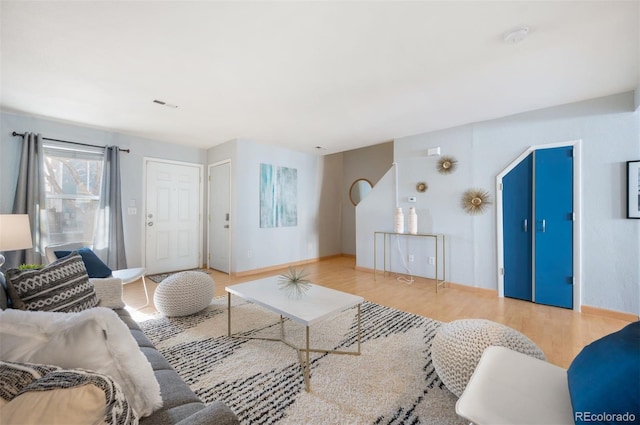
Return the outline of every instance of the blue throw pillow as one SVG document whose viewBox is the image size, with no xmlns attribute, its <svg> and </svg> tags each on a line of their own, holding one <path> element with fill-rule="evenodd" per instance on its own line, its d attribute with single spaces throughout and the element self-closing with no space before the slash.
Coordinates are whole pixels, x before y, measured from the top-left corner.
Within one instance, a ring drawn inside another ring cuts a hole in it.
<svg viewBox="0 0 640 425">
<path fill-rule="evenodd" d="M 83 247 L 77 250 L 77 251 L 81 256 L 88 274 L 89 278 L 105 278 L 111 276 L 112 271 L 105 263 L 101 261 L 91 249 L 87 247 Z M 57 258 L 63 258 L 74 251 L 53 251 Z"/>
<path fill-rule="evenodd" d="M 576 424 L 609 424 L 636 423 L 640 418 L 640 321 L 631 324 L 586 346 L 572 362 L 567 372 L 569 390 Z"/>
</svg>

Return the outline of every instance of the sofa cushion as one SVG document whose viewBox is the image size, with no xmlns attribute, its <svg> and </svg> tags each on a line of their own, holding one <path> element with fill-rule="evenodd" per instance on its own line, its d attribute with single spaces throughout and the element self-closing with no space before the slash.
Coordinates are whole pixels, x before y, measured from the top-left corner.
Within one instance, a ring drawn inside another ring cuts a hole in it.
<svg viewBox="0 0 640 425">
<path fill-rule="evenodd" d="M 78 369 L 66 370 L 54 366 L 0 362 L 0 380 L 4 391 L 0 391 L 3 403 L 2 408 L 2 423 L 35 423 L 60 424 L 81 423 L 92 424 L 96 423 L 117 424 L 137 424 L 137 418 L 127 401 L 120 387 L 107 375 Z"/>
<path fill-rule="evenodd" d="M 201 401 L 193 392 L 177 373 L 174 369 L 168 370 L 163 369 L 154 371 L 154 373 L 162 389 L 162 393 L 163 407 L 167 409 L 187 403 L 201 403 Z"/>
<path fill-rule="evenodd" d="M 126 325 L 121 321 L 113 310 L 98 307 L 73 314 L 46 312 L 31 312 L 16 310 L 8 310 L 0 313 L 0 358 L 9 361 L 53 364 L 65 368 L 83 368 L 107 374 L 120 384 L 129 402 L 138 416 L 146 416 L 162 406 L 159 384 L 149 363 L 141 351 Z"/>
<path fill-rule="evenodd" d="M 178 423 L 183 423 L 186 425 L 192 425 L 191 419 L 193 415 L 197 414 L 205 408 L 204 402 L 193 402 L 175 406 L 175 407 L 164 409 L 147 418 L 143 418 L 140 424 L 159 425 L 174 425 Z M 207 416 L 208 421 L 203 423 L 207 425 L 223 425 L 216 416 Z"/>
<path fill-rule="evenodd" d="M 106 278 L 112 275 L 112 270 L 88 247 L 83 247 L 75 251 L 81 256 L 86 268 L 88 276 L 91 278 Z M 59 251 L 53 251 L 57 258 L 62 258 L 69 255 L 74 251 L 63 250 Z"/>
<path fill-rule="evenodd" d="M 98 301 L 93 284 L 89 281 L 84 264 L 79 254 L 73 254 L 58 260 L 40 269 L 30 270 L 9 269 L 6 276 L 8 292 L 14 308 L 23 310 L 42 311 L 77 312 L 96 306 Z"/>
<path fill-rule="evenodd" d="M 147 359 L 151 365 L 154 371 L 163 370 L 173 370 L 173 368 L 159 351 L 153 347 L 140 347 L 140 349 Z"/>
<path fill-rule="evenodd" d="M 135 340 L 139 347 L 154 347 L 152 343 L 144 333 L 140 330 L 134 329 L 130 329 L 130 332 L 132 336 Z"/>
<path fill-rule="evenodd" d="M 126 307 L 122 297 L 123 293 L 122 283 L 121 279 L 115 278 L 95 278 L 90 280 L 93 284 L 99 301 L 98 306 L 114 309 L 120 309 Z"/>
<path fill-rule="evenodd" d="M 231 425 L 239 423 L 237 417 L 224 403 L 218 401 L 208 405 L 195 413 L 194 413 L 187 418 L 177 423 L 177 425 L 206 425 L 211 424 L 213 418 L 215 418 L 215 425 Z"/>
<path fill-rule="evenodd" d="M 619 423 L 624 419 L 616 419 L 616 415 L 632 414 L 636 418 L 640 418 L 640 322 L 634 322 L 620 330 L 604 337 L 586 346 L 572 362 L 567 372 L 569 390 L 576 424 L 589 423 L 596 421 L 600 423 Z M 601 417 L 596 415 L 612 415 Z"/>
</svg>

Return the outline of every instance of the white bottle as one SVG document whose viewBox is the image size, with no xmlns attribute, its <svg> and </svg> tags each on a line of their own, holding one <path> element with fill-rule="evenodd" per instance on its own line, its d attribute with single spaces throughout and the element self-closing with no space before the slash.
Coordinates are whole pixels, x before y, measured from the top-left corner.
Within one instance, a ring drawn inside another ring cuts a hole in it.
<svg viewBox="0 0 640 425">
<path fill-rule="evenodd" d="M 404 233 L 404 215 L 402 209 L 403 208 L 398 207 L 395 212 L 394 231 L 396 233 Z"/>
<path fill-rule="evenodd" d="M 418 233 L 417 216 L 414 206 L 409 208 L 408 219 L 408 233 L 410 234 L 414 234 L 414 235 Z"/>
</svg>

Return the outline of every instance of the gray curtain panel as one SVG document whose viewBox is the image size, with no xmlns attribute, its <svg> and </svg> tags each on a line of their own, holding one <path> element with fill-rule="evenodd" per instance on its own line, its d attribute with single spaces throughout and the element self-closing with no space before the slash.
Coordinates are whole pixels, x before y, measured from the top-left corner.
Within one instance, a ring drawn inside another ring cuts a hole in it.
<svg viewBox="0 0 640 425">
<path fill-rule="evenodd" d="M 41 220 L 46 220 L 46 204 L 44 179 L 43 144 L 41 134 L 25 133 L 19 167 L 19 172 L 13 206 L 13 214 L 28 214 L 32 233 L 33 243 L 33 249 L 10 252 L 6 253 L 6 268 L 16 267 L 22 263 L 44 264 L 44 247 L 47 241 L 40 237 Z"/>
<path fill-rule="evenodd" d="M 122 211 L 120 165 L 120 154 L 118 146 L 110 146 L 105 148 L 105 154 L 100 202 L 100 207 L 98 213 L 97 224 L 94 241 L 94 252 L 113 270 L 127 269 L 127 265 L 124 238 Z"/>
</svg>

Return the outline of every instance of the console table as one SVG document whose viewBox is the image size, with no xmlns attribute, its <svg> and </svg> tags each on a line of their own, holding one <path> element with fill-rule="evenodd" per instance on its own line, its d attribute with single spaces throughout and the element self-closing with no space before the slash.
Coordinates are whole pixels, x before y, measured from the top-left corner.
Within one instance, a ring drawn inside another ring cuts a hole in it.
<svg viewBox="0 0 640 425">
<path fill-rule="evenodd" d="M 376 280 L 377 272 L 377 250 L 378 236 L 382 234 L 383 240 L 383 274 L 386 274 L 387 270 L 387 243 L 391 236 L 401 237 L 420 238 L 427 240 L 430 238 L 433 240 L 435 252 L 435 288 L 437 293 L 439 287 L 444 285 L 446 281 L 446 236 L 443 234 L 428 234 L 420 233 L 416 234 L 389 232 L 382 231 L 374 231 L 374 280 Z M 442 259 L 442 279 L 439 278 L 440 255 L 439 255 L 441 245 Z"/>
</svg>

